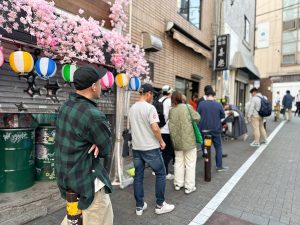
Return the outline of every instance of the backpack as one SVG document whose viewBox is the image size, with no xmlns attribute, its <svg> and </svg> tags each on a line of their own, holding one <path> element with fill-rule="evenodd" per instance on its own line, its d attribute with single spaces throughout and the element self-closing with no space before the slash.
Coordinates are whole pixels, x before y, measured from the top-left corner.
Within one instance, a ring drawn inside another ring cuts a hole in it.
<svg viewBox="0 0 300 225">
<path fill-rule="evenodd" d="M 269 101 L 265 98 L 264 97 L 260 97 L 258 96 L 261 100 L 261 106 L 258 112 L 258 114 L 262 117 L 267 117 L 271 115 L 272 113 L 272 106 L 270 102 L 271 101 Z"/>
<path fill-rule="evenodd" d="M 155 99 L 153 103 L 153 106 L 156 108 L 158 115 L 160 123 L 159 121 L 158 125 L 160 128 L 164 126 L 166 123 L 164 115 L 164 110 L 163 105 L 164 101 L 168 98 L 166 97 L 161 103 L 159 100 L 159 98 Z"/>
</svg>

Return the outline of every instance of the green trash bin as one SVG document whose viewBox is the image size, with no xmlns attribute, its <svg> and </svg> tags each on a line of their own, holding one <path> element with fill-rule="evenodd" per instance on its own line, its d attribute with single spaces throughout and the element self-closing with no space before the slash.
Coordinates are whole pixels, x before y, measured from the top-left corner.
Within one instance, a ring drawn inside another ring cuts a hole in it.
<svg viewBox="0 0 300 225">
<path fill-rule="evenodd" d="M 35 146 L 34 142 L 35 138 L 35 128 L 25 128 L 19 129 L 0 129 L 0 192 L 13 192 L 22 190 L 28 188 L 32 186 L 34 182 L 35 173 L 34 164 L 34 152 Z"/>
<path fill-rule="evenodd" d="M 36 129 L 36 152 L 35 156 L 36 156 L 35 160 L 36 174 L 36 180 L 41 181 L 50 181 L 55 179 L 54 161 L 55 149 L 54 142 L 55 144 L 55 138 L 56 128 L 53 126 L 41 126 Z"/>
</svg>

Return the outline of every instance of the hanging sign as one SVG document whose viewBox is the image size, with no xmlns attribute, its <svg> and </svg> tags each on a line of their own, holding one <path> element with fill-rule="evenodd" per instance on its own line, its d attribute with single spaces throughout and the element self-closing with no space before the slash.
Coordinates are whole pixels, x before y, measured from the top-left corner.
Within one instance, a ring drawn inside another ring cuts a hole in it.
<svg viewBox="0 0 300 225">
<path fill-rule="evenodd" d="M 214 54 L 214 70 L 216 71 L 227 70 L 229 66 L 229 50 L 230 38 L 229 34 L 225 34 L 227 35 L 221 35 L 216 37 L 215 41 Z"/>
</svg>

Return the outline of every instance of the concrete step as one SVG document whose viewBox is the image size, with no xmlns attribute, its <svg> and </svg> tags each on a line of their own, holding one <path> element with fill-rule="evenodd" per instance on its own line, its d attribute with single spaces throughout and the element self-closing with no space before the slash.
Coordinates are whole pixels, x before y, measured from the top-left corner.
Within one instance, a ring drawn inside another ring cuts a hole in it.
<svg viewBox="0 0 300 225">
<path fill-rule="evenodd" d="M 64 207 L 65 207 L 65 202 L 60 196 L 59 191 L 55 182 L 37 182 L 34 186 L 25 190 L 13 193 L 6 193 L 0 194 L 0 225 L 21 224 L 28 222 L 37 218 L 54 212 Z"/>
<path fill-rule="evenodd" d="M 38 207 L 40 208 L 35 208 L 31 210 L 26 212 L 26 213 L 19 214 L 15 214 L 12 218 L 3 222 L 0 222 L 0 225 L 20 225 L 26 223 L 35 219 L 39 217 L 46 216 L 47 214 L 47 208 L 45 207 Z"/>
</svg>

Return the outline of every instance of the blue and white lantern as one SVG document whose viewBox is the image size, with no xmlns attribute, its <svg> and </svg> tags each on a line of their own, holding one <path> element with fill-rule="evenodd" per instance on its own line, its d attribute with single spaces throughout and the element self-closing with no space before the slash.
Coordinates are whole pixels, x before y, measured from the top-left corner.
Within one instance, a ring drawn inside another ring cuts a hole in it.
<svg viewBox="0 0 300 225">
<path fill-rule="evenodd" d="M 54 60 L 50 59 L 51 58 L 42 57 L 37 60 L 35 64 L 35 68 L 36 72 L 42 79 L 47 80 L 55 75 L 57 68 L 57 66 Z"/>
<path fill-rule="evenodd" d="M 132 77 L 130 80 L 129 85 L 129 89 L 133 91 L 137 91 L 141 86 L 141 82 L 140 78 L 136 77 Z"/>
</svg>

